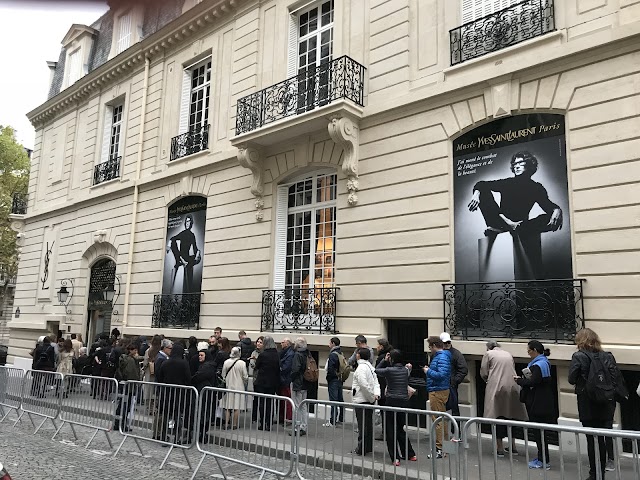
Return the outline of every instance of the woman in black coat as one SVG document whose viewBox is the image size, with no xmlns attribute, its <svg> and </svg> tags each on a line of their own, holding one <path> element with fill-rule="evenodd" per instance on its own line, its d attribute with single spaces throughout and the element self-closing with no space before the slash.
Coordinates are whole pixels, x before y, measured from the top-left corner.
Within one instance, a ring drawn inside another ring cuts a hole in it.
<svg viewBox="0 0 640 480">
<path fill-rule="evenodd" d="M 547 358 L 550 354 L 550 350 L 545 348 L 538 340 L 533 340 L 528 343 L 527 352 L 532 360 L 528 365 L 528 370 L 523 370 L 523 377 L 515 377 L 516 383 L 522 387 L 520 395 L 521 401 L 525 404 L 530 422 L 557 424 L 557 418 L 553 415 L 555 394 L 552 383 L 551 368 Z M 542 468 L 550 469 L 548 441 L 544 441 L 544 449 L 542 443 L 544 432 L 535 428 L 533 432 L 537 448 L 537 457 L 529 462 L 529 468 L 536 469 Z"/>
<path fill-rule="evenodd" d="M 206 387 L 212 387 L 215 385 L 216 377 L 216 368 L 212 357 L 208 349 L 202 349 L 198 354 L 199 366 L 197 372 L 192 376 L 191 383 L 199 392 Z"/>
<path fill-rule="evenodd" d="M 269 336 L 265 336 L 263 340 L 263 349 L 256 361 L 254 370 L 256 373 L 254 385 L 254 392 L 259 393 L 274 395 L 280 383 L 280 358 L 273 338 Z M 258 411 L 257 419 L 259 424 L 258 430 L 270 430 L 271 424 L 272 401 L 264 398 L 259 398 L 257 407 Z"/>
<path fill-rule="evenodd" d="M 615 360 L 612 355 L 603 351 L 599 337 L 594 331 L 585 327 L 576 334 L 575 341 L 578 351 L 573 354 L 569 370 L 568 382 L 575 386 L 575 392 L 577 396 L 579 419 L 584 427 L 603 428 L 609 428 L 612 423 L 616 406 L 615 399 L 607 403 L 594 403 L 585 391 L 592 357 L 597 355 L 604 364 L 605 358 L 610 359 L 615 365 Z M 595 456 L 594 436 L 587 434 L 587 445 L 590 468 L 589 480 L 595 480 L 597 476 L 597 464 Z M 606 450 L 605 437 L 598 436 L 601 478 L 605 479 L 606 458 L 607 454 Z"/>
</svg>

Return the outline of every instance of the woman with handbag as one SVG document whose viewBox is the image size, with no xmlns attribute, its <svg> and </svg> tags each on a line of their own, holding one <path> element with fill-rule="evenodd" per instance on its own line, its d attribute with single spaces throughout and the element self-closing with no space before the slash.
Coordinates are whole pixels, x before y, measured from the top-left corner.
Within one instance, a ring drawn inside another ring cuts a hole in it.
<svg viewBox="0 0 640 480">
<path fill-rule="evenodd" d="M 391 366 L 375 369 L 375 373 L 386 380 L 386 407 L 408 408 L 409 399 L 409 382 L 410 369 L 401 363 L 402 353 L 398 350 L 393 350 L 385 355 L 385 359 Z M 388 451 L 394 466 L 400 466 L 400 459 L 409 459 L 409 461 L 418 461 L 410 440 L 404 430 L 407 414 L 399 412 L 385 410 L 385 426 L 384 430 Z"/>
<path fill-rule="evenodd" d="M 241 360 L 241 349 L 235 346 L 231 351 L 229 359 L 224 362 L 222 373 L 222 377 L 225 383 L 225 389 L 244 392 L 246 383 L 248 379 L 247 367 L 245 362 Z M 225 417 L 226 429 L 237 429 L 239 420 L 239 411 L 244 410 L 245 400 L 244 395 L 227 392 L 221 401 L 222 408 L 225 409 Z M 232 423 L 229 422 L 232 415 Z"/>
</svg>

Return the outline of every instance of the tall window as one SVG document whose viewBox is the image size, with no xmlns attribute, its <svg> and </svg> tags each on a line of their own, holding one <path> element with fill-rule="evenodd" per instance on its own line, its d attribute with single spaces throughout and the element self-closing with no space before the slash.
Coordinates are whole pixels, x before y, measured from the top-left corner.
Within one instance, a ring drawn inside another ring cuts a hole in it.
<svg viewBox="0 0 640 480">
<path fill-rule="evenodd" d="M 296 18 L 297 30 L 294 34 L 297 38 L 297 52 L 295 73 L 298 77 L 298 107 L 303 110 L 313 108 L 327 98 L 329 85 L 331 77 L 328 63 L 332 61 L 333 45 L 334 0 L 325 0 L 314 4 L 310 7 L 304 9 L 298 13 Z"/>
<path fill-rule="evenodd" d="M 129 48 L 131 42 L 131 38 L 132 30 L 131 32 L 132 16 L 131 11 L 130 11 L 119 17 L 118 28 L 118 37 L 116 50 L 116 54 L 118 54 Z"/>
<path fill-rule="evenodd" d="M 191 72 L 191 95 L 189 109 L 189 122 L 188 127 L 189 131 L 193 131 L 200 130 L 203 126 L 207 124 L 210 91 L 211 71 L 211 59 L 194 68 Z"/>
<path fill-rule="evenodd" d="M 111 125 L 110 132 L 109 149 L 109 153 L 108 158 L 111 159 L 115 158 L 119 156 L 121 131 L 123 115 L 123 104 L 112 107 Z"/>
<path fill-rule="evenodd" d="M 284 289 L 299 289 L 329 287 L 335 286 L 334 275 L 335 256 L 336 208 L 337 178 L 336 174 L 319 174 L 289 185 L 287 189 L 286 248 L 284 283 Z"/>
<path fill-rule="evenodd" d="M 68 78 L 68 84 L 69 86 L 73 84 L 82 76 L 81 53 L 81 49 L 77 49 L 69 55 L 68 59 L 69 63 Z"/>
</svg>

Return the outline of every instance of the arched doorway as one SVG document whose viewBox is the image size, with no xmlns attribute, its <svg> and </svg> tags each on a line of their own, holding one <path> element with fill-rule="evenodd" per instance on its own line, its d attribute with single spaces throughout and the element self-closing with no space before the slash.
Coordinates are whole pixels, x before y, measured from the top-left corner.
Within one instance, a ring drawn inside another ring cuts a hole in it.
<svg viewBox="0 0 640 480">
<path fill-rule="evenodd" d="M 96 337 L 103 333 L 109 334 L 111 330 L 111 317 L 113 308 L 112 301 L 107 300 L 106 291 L 109 289 L 114 290 L 116 263 L 110 258 L 102 258 L 95 262 L 91 268 L 90 282 L 89 286 L 88 301 L 87 343 L 93 342 Z"/>
</svg>

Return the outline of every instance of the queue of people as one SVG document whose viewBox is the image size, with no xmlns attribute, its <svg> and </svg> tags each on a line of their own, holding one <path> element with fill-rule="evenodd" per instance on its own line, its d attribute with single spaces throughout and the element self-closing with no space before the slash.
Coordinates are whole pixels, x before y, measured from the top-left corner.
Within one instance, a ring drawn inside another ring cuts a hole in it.
<svg viewBox="0 0 640 480">
<path fill-rule="evenodd" d="M 208 386 L 230 390 L 215 406 L 224 413 L 216 416 L 224 428 L 238 429 L 240 412 L 248 408 L 242 395 L 231 393 L 246 391 L 251 376 L 255 393 L 290 397 L 297 408 L 304 408 L 308 392 L 318 382 L 319 370 L 315 359 L 308 350 L 304 337 L 282 339 L 279 350 L 272 336 L 260 336 L 255 343 L 241 330 L 235 347 L 217 327 L 207 342 L 200 342 L 194 337 L 188 338 L 188 346 L 156 334 L 148 344 L 146 337 L 121 338 L 116 328 L 111 335 L 100 335 L 87 351 L 78 334 L 69 338 L 41 337 L 32 353 L 34 371 L 87 374 L 124 381 L 135 380 L 171 385 L 192 385 L 199 391 Z M 359 335 L 355 339 L 355 350 L 348 360 L 344 357 L 338 336 L 329 340 L 329 354 L 324 368 L 331 407 L 325 427 L 334 427 L 344 421 L 344 385 L 352 373 L 352 405 L 406 408 L 415 390 L 409 385 L 413 364 L 403 362 L 403 354 L 383 338 L 378 339 L 375 350 L 368 346 L 366 337 Z M 489 340 L 480 367 L 480 376 L 486 383 L 483 417 L 546 424 L 557 424 L 553 370 L 548 359 L 551 352 L 538 340 L 529 341 L 526 348 L 530 363 L 518 373 L 513 356 L 495 341 Z M 592 329 L 584 328 L 576 336 L 577 351 L 572 358 L 567 381 L 575 387 L 580 421 L 584 427 L 612 428 L 616 402 L 629 397 L 613 354 L 603 351 L 600 339 Z M 431 411 L 459 414 L 458 388 L 469 372 L 463 354 L 453 347 L 450 335 L 446 333 L 426 339 L 430 354 L 430 364 L 422 366 Z M 374 437 L 374 408 L 355 408 L 358 439 L 352 454 L 365 456 L 373 451 L 374 440 L 384 440 L 394 466 L 402 460 L 414 461 L 418 458 L 404 429 L 406 416 L 390 410 L 381 419 L 383 437 Z M 195 404 L 180 413 L 147 384 L 142 391 L 128 394 L 127 404 L 144 402 L 149 414 L 157 414 L 153 438 L 162 439 L 166 434 L 168 420 L 193 419 Z M 612 438 L 587 436 L 590 479 L 614 469 Z M 252 421 L 258 423 L 258 429 L 268 431 L 274 422 L 289 424 L 293 421 L 289 402 L 277 408 L 264 397 L 253 397 Z M 552 461 L 543 429 L 530 429 L 537 448 L 537 456 L 527 464 L 532 469 L 551 469 Z M 495 450 L 498 457 L 518 454 L 514 435 L 510 445 L 504 446 L 507 428 L 497 424 Z M 436 427 L 436 458 L 444 458 L 445 421 Z M 290 433 L 307 434 L 308 411 L 304 411 Z M 93 398 L 107 399 L 116 392 L 100 391 L 92 386 Z M 33 394 L 42 395 L 41 382 L 34 379 Z M 131 428 L 125 411 L 122 416 L 125 431 Z M 600 456 L 596 460 L 596 440 Z"/>
</svg>

